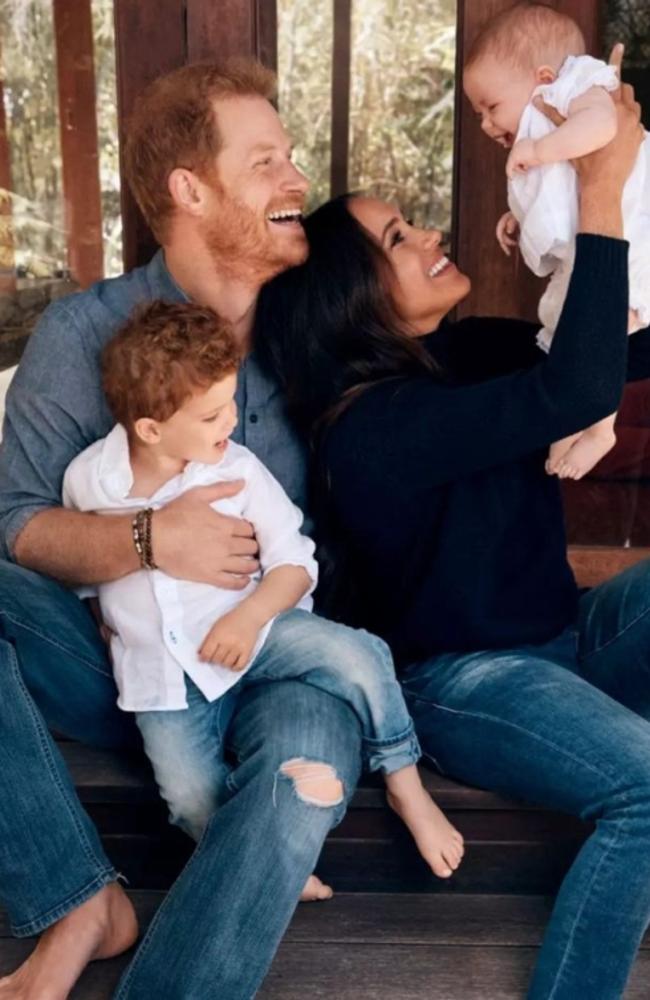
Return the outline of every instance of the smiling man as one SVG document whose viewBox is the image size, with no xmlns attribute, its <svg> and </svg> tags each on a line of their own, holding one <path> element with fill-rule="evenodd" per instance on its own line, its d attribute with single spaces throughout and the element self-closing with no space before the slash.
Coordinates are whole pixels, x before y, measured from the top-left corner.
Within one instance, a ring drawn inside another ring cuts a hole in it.
<svg viewBox="0 0 650 1000">
<path fill-rule="evenodd" d="M 254 62 L 219 67 L 208 64 L 184 67 L 155 82 L 143 95 L 131 121 L 126 150 L 127 177 L 145 217 L 162 246 L 149 264 L 50 306 L 33 335 L 9 393 L 0 464 L 0 665 L 3 689 L 0 710 L 0 895 L 17 936 L 42 935 L 29 961 L 0 983 L 0 1000 L 63 1000 L 89 960 L 110 957 L 130 947 L 138 933 L 133 909 L 76 794 L 48 727 L 87 743 L 111 747 L 131 746 L 136 738 L 131 718 L 116 709 L 116 691 L 104 644 L 89 611 L 64 584 L 93 584 L 117 579 L 140 568 L 130 515 L 107 518 L 61 509 L 62 472 L 74 456 L 109 431 L 112 421 L 101 390 L 99 358 L 103 347 L 137 305 L 150 300 L 193 301 L 210 306 L 232 324 L 243 353 L 247 352 L 255 300 L 261 284 L 278 272 L 303 260 L 307 250 L 300 219 L 307 183 L 291 161 L 291 145 L 271 102 L 274 76 Z M 222 732 L 230 723 L 230 744 L 236 763 L 221 794 L 222 806 L 168 897 L 117 991 L 120 1000 L 159 996 L 169 1000 L 249 1000 L 262 981 L 304 886 L 310 898 L 326 897 L 330 891 L 310 875 L 328 830 L 340 819 L 360 769 L 360 734 L 355 715 L 341 702 L 301 683 L 275 682 L 253 688 L 221 714 Z M 257 546 L 250 523 L 217 513 L 208 504 L 235 494 L 241 483 L 196 488 L 153 514 L 152 537 L 154 561 L 171 576 L 241 590 L 258 567 Z M 234 439 L 248 446 L 273 472 L 298 507 L 306 504 L 306 456 L 287 420 L 282 396 L 249 354 L 241 369 L 237 398 L 240 420 Z"/>
</svg>

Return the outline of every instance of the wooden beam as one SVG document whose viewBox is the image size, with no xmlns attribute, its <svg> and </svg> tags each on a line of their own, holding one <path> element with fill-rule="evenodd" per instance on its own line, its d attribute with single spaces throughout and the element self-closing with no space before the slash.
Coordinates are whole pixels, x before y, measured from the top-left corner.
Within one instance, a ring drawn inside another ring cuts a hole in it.
<svg viewBox="0 0 650 1000">
<path fill-rule="evenodd" d="M 185 3 L 181 0 L 136 0 L 114 0 L 118 118 L 120 145 L 122 150 L 128 120 L 139 92 L 155 78 L 184 64 L 186 60 L 186 34 Z M 126 270 L 146 262 L 156 249 L 156 242 L 147 226 L 125 181 L 120 186 L 123 226 L 123 261 Z"/>
<path fill-rule="evenodd" d="M 3 80 L 0 80 L 0 294 L 10 294 L 14 292 L 16 287 L 15 254 L 12 204 L 11 200 L 12 184 L 10 151 L 8 139 Z"/>
<path fill-rule="evenodd" d="M 203 60 L 219 60 L 233 56 L 253 56 L 272 69 L 277 69 L 277 9 L 276 0 L 222 0 L 217 4 L 212 0 L 187 0 L 187 55 L 188 63 Z"/>
<path fill-rule="evenodd" d="M 592 587 L 604 582 L 612 577 L 646 559 L 650 558 L 650 548 L 620 548 L 608 546 L 569 546 L 568 554 L 570 563 L 579 586 L 584 587 Z"/>
<path fill-rule="evenodd" d="M 334 17 L 331 100 L 332 105 L 331 142 L 330 195 L 334 197 L 348 191 L 349 125 L 351 75 L 351 44 L 352 22 L 351 0 L 334 0 Z"/>
<path fill-rule="evenodd" d="M 69 268 L 75 280 L 84 288 L 103 276 L 103 253 L 101 191 L 100 187 L 92 22 L 90 0 L 53 0 L 54 28 L 57 68 L 64 204 Z"/>
<path fill-rule="evenodd" d="M 462 91 L 462 68 L 465 54 L 480 28 L 493 16 L 512 5 L 512 0 L 460 0 L 457 47 L 457 102 L 455 138 L 454 219 L 453 229 L 455 258 L 461 270 L 473 277 L 472 293 L 459 307 L 458 316 L 475 314 L 519 317 L 536 320 L 538 304 L 546 282 L 533 276 L 517 252 L 508 258 L 500 250 L 495 237 L 495 228 L 499 217 L 507 208 L 505 167 L 506 153 L 484 136 L 468 102 Z M 598 0 L 556 0 L 549 5 L 575 18 L 585 34 L 589 51 L 598 52 Z"/>
</svg>

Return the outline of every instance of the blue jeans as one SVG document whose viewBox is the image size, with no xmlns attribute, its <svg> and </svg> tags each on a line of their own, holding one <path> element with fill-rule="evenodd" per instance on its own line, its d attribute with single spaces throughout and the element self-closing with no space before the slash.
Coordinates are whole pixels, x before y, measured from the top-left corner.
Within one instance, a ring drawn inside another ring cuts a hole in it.
<svg viewBox="0 0 650 1000">
<path fill-rule="evenodd" d="M 258 683 L 242 693 L 231 721 L 228 744 L 237 762 L 228 777 L 229 794 L 155 918 L 119 986 L 119 1000 L 137 1000 L 159 996 L 169 1000 L 249 1000 L 258 989 L 294 911 L 302 887 L 315 865 L 326 834 L 342 817 L 360 771 L 360 732 L 356 714 L 341 701 L 300 682 Z M 117 877 L 95 830 L 80 803 L 47 726 L 87 742 L 110 747 L 136 746 L 140 739 L 131 716 L 116 709 L 116 689 L 103 645 L 90 614 L 74 595 L 51 580 L 0 561 L 0 899 L 18 936 L 38 934 Z M 318 807 L 299 798 L 291 778 L 282 773 L 282 764 L 297 757 L 329 764 L 343 784 L 343 802 Z"/>
<path fill-rule="evenodd" d="M 161 793 L 168 805 L 171 820 L 197 841 L 227 789 L 228 771 L 223 754 L 225 734 L 240 691 L 250 685 L 281 680 L 299 680 L 347 702 L 355 711 L 361 723 L 363 760 L 367 769 L 391 773 L 417 762 L 421 753 L 387 645 L 370 633 L 337 624 L 302 610 L 293 610 L 278 616 L 250 670 L 222 697 L 210 703 L 186 675 L 187 710 L 139 712 L 135 717 Z"/>
<path fill-rule="evenodd" d="M 528 993 L 530 1000 L 619 1000 L 650 917 L 650 562 L 644 562 L 582 596 L 577 626 L 544 646 L 437 656 L 409 667 L 403 675 L 403 687 L 425 755 L 444 773 L 463 781 L 595 821 L 595 829 L 579 852 L 559 892 Z"/>
</svg>

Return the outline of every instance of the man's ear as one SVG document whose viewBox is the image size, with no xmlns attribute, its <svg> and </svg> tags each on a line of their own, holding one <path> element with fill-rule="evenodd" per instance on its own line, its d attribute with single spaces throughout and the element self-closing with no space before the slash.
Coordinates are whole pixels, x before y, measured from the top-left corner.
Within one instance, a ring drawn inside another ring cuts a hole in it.
<svg viewBox="0 0 650 1000">
<path fill-rule="evenodd" d="M 202 215 L 204 204 L 204 185 L 193 171 L 185 168 L 175 168 L 170 174 L 168 180 L 168 188 L 173 201 L 177 208 L 192 215 Z"/>
<path fill-rule="evenodd" d="M 556 74 L 550 65 L 541 65 L 536 71 L 536 81 L 537 85 L 548 84 L 553 83 L 556 78 Z"/>
<path fill-rule="evenodd" d="M 158 422 L 150 418 L 138 418 L 134 424 L 134 431 L 136 435 L 142 442 L 150 445 L 159 443 L 161 436 Z"/>
</svg>

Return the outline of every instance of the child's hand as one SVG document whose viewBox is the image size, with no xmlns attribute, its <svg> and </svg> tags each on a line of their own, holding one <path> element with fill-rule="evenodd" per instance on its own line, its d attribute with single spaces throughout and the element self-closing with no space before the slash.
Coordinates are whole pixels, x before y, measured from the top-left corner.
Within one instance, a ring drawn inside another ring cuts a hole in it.
<svg viewBox="0 0 650 1000">
<path fill-rule="evenodd" d="M 539 158 L 536 151 L 536 144 L 532 139 L 526 138 L 515 143 L 510 152 L 506 165 L 506 171 L 508 178 L 512 179 L 515 173 L 522 172 L 526 172 L 529 168 L 540 166 L 542 161 Z"/>
<path fill-rule="evenodd" d="M 211 628 L 199 650 L 199 657 L 202 661 L 215 663 L 236 671 L 242 671 L 248 664 L 260 630 L 259 621 L 258 623 L 243 605 L 221 617 Z"/>
<path fill-rule="evenodd" d="M 511 253 L 511 249 L 518 245 L 519 233 L 519 225 L 514 215 L 508 211 L 502 215 L 498 222 L 496 229 L 496 237 L 504 253 L 509 257 Z"/>
</svg>

